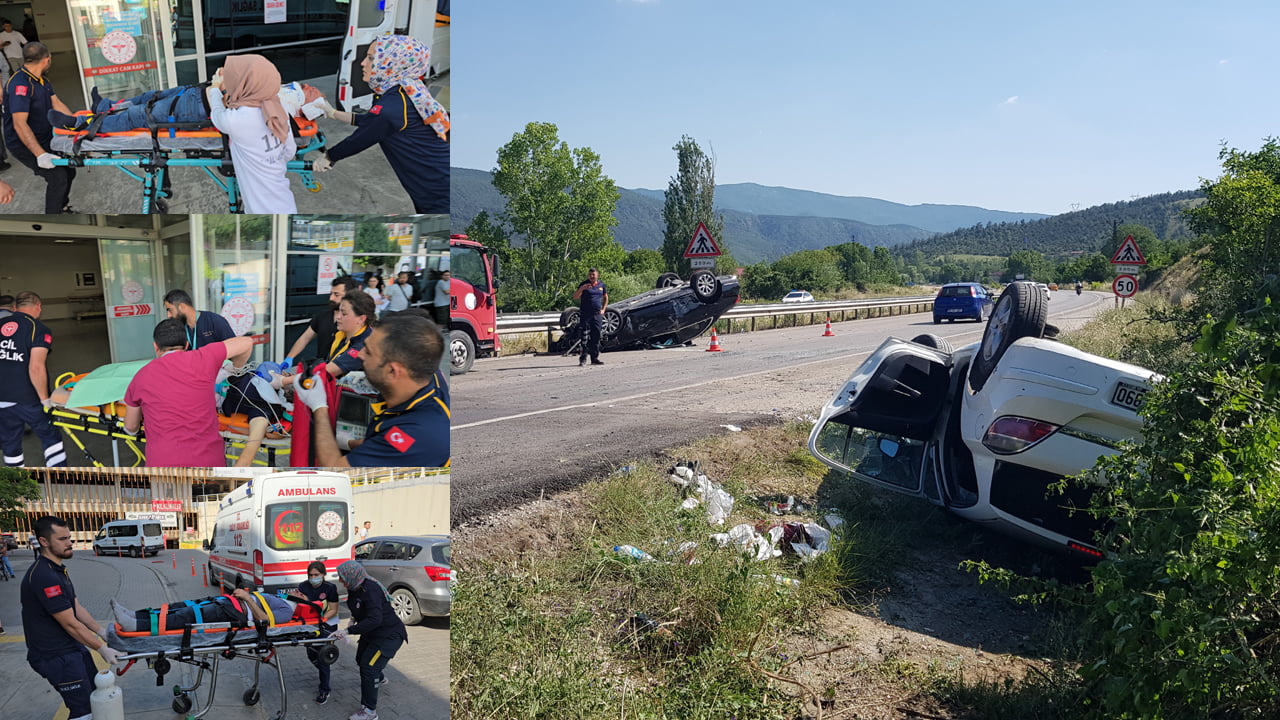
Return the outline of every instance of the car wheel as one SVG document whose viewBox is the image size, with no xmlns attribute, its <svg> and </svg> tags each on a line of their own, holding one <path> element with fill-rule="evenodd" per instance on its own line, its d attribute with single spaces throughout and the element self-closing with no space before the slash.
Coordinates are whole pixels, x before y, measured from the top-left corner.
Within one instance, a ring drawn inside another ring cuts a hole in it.
<svg viewBox="0 0 1280 720">
<path fill-rule="evenodd" d="M 604 313 L 602 324 L 601 335 L 602 338 L 610 338 L 614 337 L 618 334 L 622 327 L 624 317 L 622 313 L 611 308 L 607 308 Z"/>
<path fill-rule="evenodd" d="M 1024 282 L 1015 282 L 1006 287 L 997 301 L 971 365 L 968 376 L 970 388 L 975 392 L 981 390 L 1005 352 L 1016 340 L 1026 337 L 1042 337 L 1047 315 L 1046 301 L 1042 294 L 1034 285 Z"/>
<path fill-rule="evenodd" d="M 130 557 L 137 558 L 141 557 L 141 553 L 138 547 L 135 546 L 130 548 L 129 553 Z"/>
<path fill-rule="evenodd" d="M 719 299 L 722 291 L 720 280 L 710 271 L 701 269 L 694 272 L 690 277 L 690 287 L 694 294 L 696 299 L 704 303 L 712 303 Z"/>
<path fill-rule="evenodd" d="M 668 273 L 662 273 L 657 279 L 655 286 L 656 289 L 661 289 L 680 285 L 682 282 L 676 273 L 666 272 Z"/>
<path fill-rule="evenodd" d="M 475 345 L 468 333 L 461 330 L 452 330 L 450 334 L 450 374 L 463 374 L 471 370 L 475 357 Z"/>
<path fill-rule="evenodd" d="M 100 546 L 94 545 L 93 547 L 93 551 L 95 555 L 96 556 L 100 556 L 102 555 Z"/>
<path fill-rule="evenodd" d="M 415 625 L 422 621 L 422 616 L 417 599 L 413 592 L 403 587 L 391 593 L 390 599 L 393 610 L 403 623 L 407 625 Z"/>
<path fill-rule="evenodd" d="M 560 316 L 560 327 L 566 336 L 574 336 L 579 332 L 580 316 L 580 309 L 575 307 L 571 307 L 563 310 Z"/>
<path fill-rule="evenodd" d="M 922 334 L 912 338 L 912 342 L 948 353 L 953 352 L 953 347 L 944 339 L 933 334 Z"/>
<path fill-rule="evenodd" d="M 933 316 L 933 324 L 937 325 L 941 324 L 941 320 L 939 317 L 935 316 L 934 318 Z"/>
</svg>

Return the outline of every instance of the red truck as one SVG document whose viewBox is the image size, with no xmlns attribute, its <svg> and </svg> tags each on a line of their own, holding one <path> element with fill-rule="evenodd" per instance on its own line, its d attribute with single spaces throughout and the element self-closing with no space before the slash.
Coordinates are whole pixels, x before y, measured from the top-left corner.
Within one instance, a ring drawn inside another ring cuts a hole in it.
<svg viewBox="0 0 1280 720">
<path fill-rule="evenodd" d="M 496 355 L 501 349 L 496 326 L 497 311 L 495 294 L 498 288 L 498 256 L 493 251 L 461 234 L 450 236 L 451 299 L 450 304 L 450 357 L 452 374 L 461 374 L 469 371 L 476 357 Z"/>
</svg>

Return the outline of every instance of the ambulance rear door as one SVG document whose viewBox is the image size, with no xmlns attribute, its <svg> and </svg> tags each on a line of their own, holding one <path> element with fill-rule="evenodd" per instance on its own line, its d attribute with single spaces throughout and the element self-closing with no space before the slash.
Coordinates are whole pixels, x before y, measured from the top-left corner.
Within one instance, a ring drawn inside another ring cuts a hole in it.
<svg viewBox="0 0 1280 720">
<path fill-rule="evenodd" d="M 310 562 L 319 560 L 325 564 L 327 577 L 336 579 L 336 567 L 350 558 L 353 539 L 351 525 L 352 509 L 350 480 L 345 474 L 315 471 L 297 471 L 264 478 L 264 503 L 262 517 L 263 543 L 260 556 L 255 550 L 255 576 L 260 572 L 261 584 L 268 592 L 295 589 L 306 577 L 306 567 Z"/>
</svg>

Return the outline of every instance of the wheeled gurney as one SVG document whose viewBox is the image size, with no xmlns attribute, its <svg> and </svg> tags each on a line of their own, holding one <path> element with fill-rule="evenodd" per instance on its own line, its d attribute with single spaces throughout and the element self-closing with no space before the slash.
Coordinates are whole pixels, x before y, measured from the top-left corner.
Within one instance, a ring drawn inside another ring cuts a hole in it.
<svg viewBox="0 0 1280 720">
<path fill-rule="evenodd" d="M 199 167 L 227 194 L 229 212 L 240 213 L 243 209 L 227 137 L 207 121 L 200 123 L 156 122 L 149 126 L 125 132 L 99 133 L 92 122 L 87 129 L 73 131 L 55 127 L 51 151 L 61 156 L 53 160 L 54 165 L 79 167 L 114 166 L 143 185 L 142 213 L 167 212 L 167 200 L 173 196 L 169 167 Z M 322 188 L 314 179 L 311 162 L 302 159 L 306 153 L 325 150 L 325 139 L 316 122 L 292 116 L 290 122 L 298 152 L 288 164 L 288 171 L 298 173 L 305 187 L 316 193 Z M 87 110 L 76 115 L 88 115 Z"/>
<path fill-rule="evenodd" d="M 123 652 L 119 659 L 128 663 L 116 673 L 122 675 L 141 659 L 156 673 L 156 687 L 163 687 L 165 675 L 173 669 L 172 663 L 181 662 L 197 668 L 196 680 L 189 686 L 173 685 L 173 711 L 192 719 L 203 717 L 212 707 L 215 696 L 220 661 L 246 658 L 254 661 L 253 685 L 243 694 L 244 705 L 255 705 L 261 698 L 259 687 L 261 669 L 264 664 L 275 670 L 280 691 L 280 706 L 274 720 L 283 720 L 287 713 L 287 694 L 282 669 L 276 657 L 281 647 L 301 647 L 313 649 L 321 663 L 332 665 L 340 655 L 335 638 L 321 631 L 319 626 L 301 621 L 296 617 L 287 624 L 218 622 L 188 624 L 181 630 L 158 632 L 122 632 L 118 624 L 112 623 L 108 630 L 107 645 Z M 210 682 L 203 708 L 188 716 L 195 703 L 195 695 L 201 686 L 206 671 L 210 672 Z"/>
</svg>

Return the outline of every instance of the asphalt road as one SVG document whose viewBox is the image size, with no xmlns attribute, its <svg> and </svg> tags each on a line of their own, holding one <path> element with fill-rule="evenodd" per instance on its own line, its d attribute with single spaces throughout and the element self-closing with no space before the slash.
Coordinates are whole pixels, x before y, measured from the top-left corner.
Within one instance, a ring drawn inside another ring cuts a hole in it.
<svg viewBox="0 0 1280 720">
<path fill-rule="evenodd" d="M 452 526 L 483 523 L 486 516 L 574 486 L 634 460 L 654 456 L 664 450 L 726 430 L 721 425 L 739 426 L 778 417 L 789 419 L 814 415 L 863 358 L 889 335 L 906 338 L 933 332 L 957 346 L 980 340 L 984 324 L 969 322 L 934 324 L 929 313 L 833 323 L 834 337 L 823 337 L 822 325 L 719 336 L 724 353 L 706 352 L 707 338 L 700 338 L 695 347 L 613 352 L 602 355 L 605 365 L 580 368 L 575 357 L 525 355 L 477 361 L 472 372 L 451 379 L 453 471 L 451 475 Z M 1106 293 L 1058 291 L 1050 302 L 1049 321 L 1063 329 L 1077 326 L 1112 304 L 1112 296 Z"/>
<path fill-rule="evenodd" d="M 216 594 L 216 589 L 204 587 L 202 570 L 208 554 L 194 550 L 163 551 L 156 558 L 94 557 L 91 551 L 78 549 L 66 564 L 82 605 L 101 622 L 110 615 L 109 598 L 113 597 L 132 609 Z M 403 645 L 386 670 L 390 682 L 380 690 L 378 713 L 381 719 L 446 720 L 449 716 L 449 620 L 442 617 L 409 628 L 409 644 Z M 0 583 L 0 618 L 7 633 L 0 637 L 0 717 L 10 720 L 65 720 L 68 711 L 50 685 L 27 665 L 19 596 L 20 581 L 33 560 L 32 552 L 18 549 L 9 556 L 19 579 Z M 314 705 L 318 676 L 301 647 L 282 647 L 278 651 L 288 697 L 288 717 L 292 720 L 318 720 L 349 716 L 359 709 L 359 674 L 354 662 L 355 648 L 340 646 L 340 657 L 331 669 L 333 693 L 325 706 Z M 222 662 L 211 717 L 266 720 L 278 710 L 282 701 L 274 669 L 259 667 L 261 702 L 249 708 L 243 704 L 242 695 L 252 684 L 255 664 L 246 658 Z M 124 693 L 125 717 L 147 720 L 172 720 L 173 685 L 191 686 L 197 673 L 193 667 L 176 661 L 161 687 L 156 684 L 156 674 L 139 661 L 116 681 Z M 210 679 L 207 673 L 197 694 L 199 703 L 205 702 Z M 344 627 L 349 616 L 344 605 L 338 617 Z M 101 670 L 106 665 L 94 654 Z M 194 560 L 196 576 L 190 573 Z"/>
</svg>

